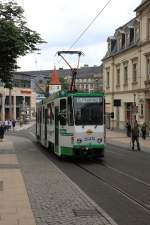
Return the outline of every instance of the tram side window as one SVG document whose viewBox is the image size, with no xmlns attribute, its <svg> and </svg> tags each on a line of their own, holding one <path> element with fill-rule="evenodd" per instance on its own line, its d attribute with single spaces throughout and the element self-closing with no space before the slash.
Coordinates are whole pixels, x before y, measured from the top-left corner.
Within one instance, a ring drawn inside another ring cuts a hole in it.
<svg viewBox="0 0 150 225">
<path fill-rule="evenodd" d="M 66 126 L 66 99 L 61 99 L 60 102 L 60 124 L 64 126 L 65 124 Z"/>
<path fill-rule="evenodd" d="M 67 112 L 68 116 L 68 125 L 73 126 L 74 125 L 73 116 L 73 110 L 72 101 L 72 97 L 68 97 L 68 108 Z"/>
<path fill-rule="evenodd" d="M 48 122 L 49 124 L 53 124 L 54 120 L 54 115 L 52 107 L 52 103 L 49 103 L 47 107 L 48 107 Z"/>
</svg>

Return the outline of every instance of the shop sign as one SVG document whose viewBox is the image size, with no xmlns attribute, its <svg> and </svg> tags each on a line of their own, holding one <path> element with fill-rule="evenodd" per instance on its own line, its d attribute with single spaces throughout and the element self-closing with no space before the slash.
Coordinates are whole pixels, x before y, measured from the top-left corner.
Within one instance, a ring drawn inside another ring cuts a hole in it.
<svg viewBox="0 0 150 225">
<path fill-rule="evenodd" d="M 21 90 L 21 93 L 24 94 L 32 94 L 32 91 L 30 90 Z"/>
</svg>

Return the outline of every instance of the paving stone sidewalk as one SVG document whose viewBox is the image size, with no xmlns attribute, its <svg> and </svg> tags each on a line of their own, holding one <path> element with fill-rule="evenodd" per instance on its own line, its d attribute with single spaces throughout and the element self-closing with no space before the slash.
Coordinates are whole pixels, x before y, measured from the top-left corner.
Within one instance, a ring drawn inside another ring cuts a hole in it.
<svg viewBox="0 0 150 225">
<path fill-rule="evenodd" d="M 0 225 L 35 225 L 35 221 L 33 215 L 30 205 L 24 182 L 19 166 L 19 165 L 12 142 L 5 138 L 2 143 L 1 141 L 0 144 Z"/>
<path fill-rule="evenodd" d="M 30 153 L 32 154 L 28 155 L 27 151 L 23 151 L 26 155 L 21 156 L 28 160 L 22 163 L 27 164 L 27 177 L 31 177 L 32 187 L 31 193 L 28 189 L 28 185 L 23 178 L 22 169 L 23 168 L 17 154 L 16 158 L 16 151 L 14 141 L 21 143 L 20 139 L 16 137 L 9 137 L 0 143 L 0 225 L 60 225 L 58 224 L 67 225 L 118 225 L 94 202 L 74 183 L 48 159 L 40 152 L 34 151 L 32 148 L 32 143 L 28 140 L 24 138 L 24 141 L 27 141 L 31 148 Z M 39 190 L 37 191 L 36 187 L 39 182 L 43 182 L 40 185 L 48 184 L 44 188 L 45 202 L 39 194 Z M 39 170 L 43 170 L 43 176 L 37 171 L 30 171 L 30 163 L 36 165 Z M 31 196 L 34 192 L 34 204 L 31 203 Z M 39 175 L 39 180 L 35 175 L 35 174 Z M 47 211 L 49 215 L 45 215 Z M 40 167 L 38 166 L 40 162 Z"/>
</svg>

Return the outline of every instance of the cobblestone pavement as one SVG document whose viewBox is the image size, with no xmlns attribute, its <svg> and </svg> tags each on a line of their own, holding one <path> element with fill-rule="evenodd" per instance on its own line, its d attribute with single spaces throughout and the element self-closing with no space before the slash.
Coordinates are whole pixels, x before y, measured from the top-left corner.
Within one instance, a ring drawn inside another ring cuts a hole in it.
<svg viewBox="0 0 150 225">
<path fill-rule="evenodd" d="M 65 225 L 115 225 L 117 224 L 95 203 L 74 183 L 47 158 L 30 140 L 20 137 L 19 138 L 11 136 L 9 137 L 14 144 L 18 161 L 22 172 L 30 202 L 34 217 L 37 225 L 56 225 L 60 224 Z"/>
</svg>

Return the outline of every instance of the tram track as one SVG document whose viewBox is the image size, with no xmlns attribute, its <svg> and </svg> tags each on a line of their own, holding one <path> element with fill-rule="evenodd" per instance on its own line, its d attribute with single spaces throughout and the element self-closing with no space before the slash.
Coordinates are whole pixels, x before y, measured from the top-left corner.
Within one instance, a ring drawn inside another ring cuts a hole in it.
<svg viewBox="0 0 150 225">
<path fill-rule="evenodd" d="M 113 184 L 107 180 L 107 179 L 100 175 L 95 173 L 91 170 L 85 167 L 81 164 L 79 163 L 75 163 L 75 165 L 81 169 L 88 174 L 89 174 L 94 177 L 100 181 L 105 185 L 106 185 L 110 188 L 117 192 L 130 201 L 136 205 L 140 207 L 145 210 L 149 215 L 150 213 L 150 204 L 146 204 L 125 191 L 118 186 Z M 102 163 L 101 165 L 106 168 L 113 171 L 118 172 L 123 175 L 128 177 L 129 178 L 134 179 L 134 181 L 135 181 L 149 188 L 150 188 L 150 184 L 146 183 L 135 177 L 128 175 L 123 172 L 119 171 L 116 169 L 110 166 L 105 163 Z"/>
<path fill-rule="evenodd" d="M 108 164 L 104 164 L 106 163 L 102 164 L 107 168 L 112 170 L 118 173 L 130 178 L 146 186 L 150 188 L 150 184 L 146 182 L 145 182 L 138 178 L 134 176 L 130 175 L 129 174 L 119 170 L 113 167 Z"/>
</svg>

